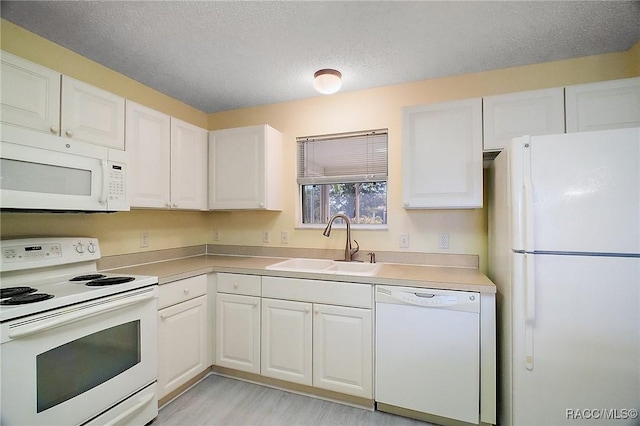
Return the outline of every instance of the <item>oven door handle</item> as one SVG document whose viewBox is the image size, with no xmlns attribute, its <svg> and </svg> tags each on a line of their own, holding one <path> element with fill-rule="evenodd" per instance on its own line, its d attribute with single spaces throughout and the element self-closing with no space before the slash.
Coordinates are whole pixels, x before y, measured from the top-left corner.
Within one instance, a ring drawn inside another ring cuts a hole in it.
<svg viewBox="0 0 640 426">
<path fill-rule="evenodd" d="M 22 325 L 15 329 L 9 331 L 9 338 L 19 338 L 28 336 L 55 328 L 98 315 L 109 312 L 156 298 L 156 292 L 147 290 L 143 294 L 132 296 L 126 296 L 116 300 L 100 301 L 85 307 L 79 308 L 75 311 L 70 313 L 61 313 L 55 317 L 38 321 L 36 323 L 28 325 Z"/>
</svg>

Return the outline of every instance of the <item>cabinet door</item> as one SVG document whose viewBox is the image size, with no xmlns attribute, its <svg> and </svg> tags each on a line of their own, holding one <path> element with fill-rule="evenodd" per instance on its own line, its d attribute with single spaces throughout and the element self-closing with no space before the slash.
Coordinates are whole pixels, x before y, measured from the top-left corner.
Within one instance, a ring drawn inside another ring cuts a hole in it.
<svg viewBox="0 0 640 426">
<path fill-rule="evenodd" d="M 207 210 L 207 131 L 180 120 L 171 117 L 171 207 L 181 209 Z"/>
<path fill-rule="evenodd" d="M 373 397 L 372 388 L 372 350 L 372 323 L 371 310 L 366 309 L 314 304 L 313 335 L 313 386 L 334 391 L 370 399 Z"/>
<path fill-rule="evenodd" d="M 306 303 L 262 298 L 262 343 L 261 374 L 265 376 L 311 386 L 312 382 L 312 303 Z"/>
<path fill-rule="evenodd" d="M 265 133 L 264 126 L 253 126 L 209 132 L 209 170 L 210 174 L 209 203 L 209 209 L 265 209 Z"/>
<path fill-rule="evenodd" d="M 0 115 L 2 122 L 53 135 L 59 135 L 60 121 L 60 88 L 61 74 L 3 51 L 0 59 L 1 65 L 1 108 Z"/>
<path fill-rule="evenodd" d="M 125 150 L 125 102 L 123 98 L 98 88 L 63 75 L 62 80 L 61 127 L 63 137 L 79 140 L 98 145 Z"/>
<path fill-rule="evenodd" d="M 467 100 L 403 108 L 403 206 L 408 209 L 421 208 L 482 208 L 482 166 L 482 110 L 481 97 Z"/>
<path fill-rule="evenodd" d="M 565 129 L 564 106 L 564 88 L 552 88 L 548 89 L 506 94 L 483 98 L 483 111 L 484 151 L 502 150 L 511 138 L 527 135 L 536 135 L 564 133 Z"/>
<path fill-rule="evenodd" d="M 135 103 L 127 101 L 127 152 L 129 156 L 129 175 L 130 199 L 131 207 L 168 208 L 170 199 L 170 117 L 159 112 Z"/>
<path fill-rule="evenodd" d="M 640 126 L 640 77 L 572 86 L 566 87 L 566 122 L 567 132 L 593 131 Z"/>
<path fill-rule="evenodd" d="M 260 374 L 260 297 L 217 293 L 216 308 L 216 365 L 257 374 Z"/>
<path fill-rule="evenodd" d="M 201 296 L 163 309 L 158 312 L 158 339 L 159 343 L 158 360 L 159 369 L 158 374 L 159 399 L 163 397 L 203 371 L 207 368 L 207 296 Z"/>
</svg>

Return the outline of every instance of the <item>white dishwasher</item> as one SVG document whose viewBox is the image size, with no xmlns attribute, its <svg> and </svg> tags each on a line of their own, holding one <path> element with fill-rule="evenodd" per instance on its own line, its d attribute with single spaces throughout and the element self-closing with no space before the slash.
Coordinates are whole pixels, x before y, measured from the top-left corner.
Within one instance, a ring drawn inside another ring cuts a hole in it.
<svg viewBox="0 0 640 426">
<path fill-rule="evenodd" d="M 378 285 L 375 292 L 376 320 L 375 399 L 379 410 L 391 412 L 394 406 L 432 415 L 477 424 L 479 423 L 479 339 L 480 293 Z"/>
</svg>

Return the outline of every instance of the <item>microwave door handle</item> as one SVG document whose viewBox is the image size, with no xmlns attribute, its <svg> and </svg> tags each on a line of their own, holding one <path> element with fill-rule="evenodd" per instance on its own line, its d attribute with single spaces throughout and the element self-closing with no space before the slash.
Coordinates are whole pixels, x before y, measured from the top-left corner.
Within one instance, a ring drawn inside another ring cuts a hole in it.
<svg viewBox="0 0 640 426">
<path fill-rule="evenodd" d="M 102 172 L 102 188 L 101 195 L 99 199 L 100 204 L 106 204 L 107 202 L 108 187 L 109 183 L 108 172 L 108 162 L 105 160 L 101 160 Z"/>
</svg>

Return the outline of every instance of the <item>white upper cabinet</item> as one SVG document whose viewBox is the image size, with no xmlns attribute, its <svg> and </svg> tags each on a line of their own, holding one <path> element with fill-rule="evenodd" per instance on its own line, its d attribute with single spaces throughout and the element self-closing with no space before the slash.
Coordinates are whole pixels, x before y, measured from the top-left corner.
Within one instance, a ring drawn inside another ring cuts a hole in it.
<svg viewBox="0 0 640 426">
<path fill-rule="evenodd" d="M 145 208 L 207 210 L 207 134 L 205 130 L 133 102 L 127 100 L 127 150 L 130 160 L 130 196 L 131 206 Z"/>
<path fill-rule="evenodd" d="M 207 210 L 207 132 L 203 129 L 171 117 L 171 208 L 202 210 Z"/>
<path fill-rule="evenodd" d="M 640 126 L 640 77 L 571 86 L 566 87 L 566 126 L 567 132 L 593 131 Z"/>
<path fill-rule="evenodd" d="M 5 52 L 1 53 L 2 122 L 31 130 L 111 148 L 124 150 L 125 122 L 125 99 L 113 94 Z"/>
<path fill-rule="evenodd" d="M 403 206 L 408 209 L 478 208 L 482 206 L 482 170 L 483 166 L 482 151 L 482 102 L 481 97 L 458 101 L 403 108 Z"/>
<path fill-rule="evenodd" d="M 253 126 L 213 131 L 209 132 L 209 210 L 282 210 L 282 133 L 267 125 Z"/>
<path fill-rule="evenodd" d="M 494 151 L 503 149 L 512 138 L 524 135 L 536 135 L 564 133 L 565 129 L 564 104 L 564 93 L 563 88 L 546 89 L 483 97 L 484 151 Z"/>
<path fill-rule="evenodd" d="M 45 133 L 60 135 L 60 94 L 61 74 L 3 51 L 0 58 L 1 66 L 1 118 L 2 122 Z"/>
<path fill-rule="evenodd" d="M 111 148 L 124 150 L 125 140 L 125 99 L 103 90 L 63 75 L 62 80 L 61 129 L 63 137 L 82 141 Z"/>
<path fill-rule="evenodd" d="M 129 171 L 130 175 L 129 183 L 131 207 L 164 208 L 170 208 L 170 121 L 170 116 L 127 100 L 127 108 L 126 145 L 130 161 Z"/>
</svg>

